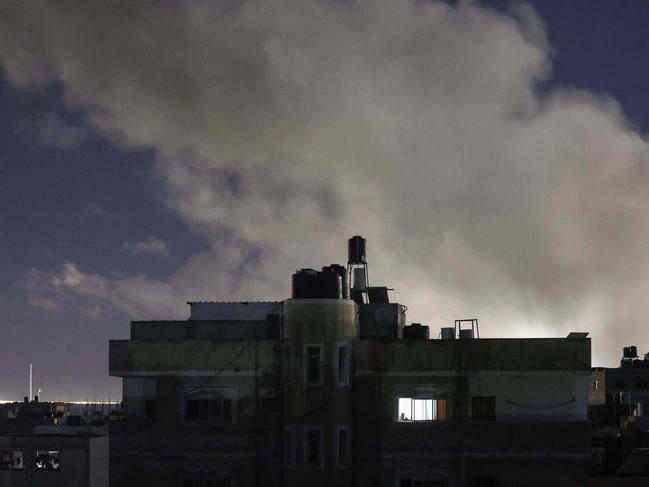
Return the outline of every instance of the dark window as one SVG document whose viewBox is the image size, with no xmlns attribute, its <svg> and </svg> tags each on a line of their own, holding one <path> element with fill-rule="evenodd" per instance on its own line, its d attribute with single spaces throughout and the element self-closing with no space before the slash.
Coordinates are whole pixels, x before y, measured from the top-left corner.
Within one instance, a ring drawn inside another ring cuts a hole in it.
<svg viewBox="0 0 649 487">
<path fill-rule="evenodd" d="M 290 345 L 285 345 L 283 349 L 283 371 L 284 383 L 288 384 L 292 383 L 292 370 L 291 349 Z"/>
<path fill-rule="evenodd" d="M 24 470 L 24 452 L 21 450 L 0 450 L 0 470 Z"/>
<path fill-rule="evenodd" d="M 496 478 L 492 477 L 474 477 L 472 481 L 471 487 L 497 487 L 497 485 Z"/>
<path fill-rule="evenodd" d="M 306 466 L 321 466 L 321 429 L 306 429 Z"/>
<path fill-rule="evenodd" d="M 194 479 L 185 477 L 183 480 L 183 487 L 231 487 L 231 479 Z"/>
<path fill-rule="evenodd" d="M 155 419 L 156 415 L 157 405 L 155 400 L 146 400 L 144 410 L 146 420 L 150 420 Z"/>
<path fill-rule="evenodd" d="M 306 379 L 307 383 L 316 384 L 321 382 L 321 346 L 307 346 L 306 349 Z"/>
<path fill-rule="evenodd" d="M 232 400 L 229 398 L 218 398 L 214 399 L 194 399 L 186 401 L 186 421 L 222 421 L 227 422 L 232 421 Z"/>
<path fill-rule="evenodd" d="M 284 459 L 284 466 L 289 467 L 294 466 L 295 458 L 295 430 L 292 428 L 287 428 L 284 432 L 284 445 L 283 449 Z"/>
<path fill-rule="evenodd" d="M 49 450 L 47 451 L 41 450 L 36 451 L 35 466 L 36 470 L 55 471 L 59 471 L 61 467 L 60 462 L 60 452 Z"/>
<path fill-rule="evenodd" d="M 481 396 L 483 397 L 474 396 L 472 399 L 472 421 L 483 421 L 487 422 L 491 421 L 495 421 L 495 397 L 491 396 Z"/>
<path fill-rule="evenodd" d="M 350 433 L 348 428 L 338 428 L 337 449 L 337 464 L 340 466 L 348 466 L 350 463 Z"/>
<path fill-rule="evenodd" d="M 337 372 L 338 376 L 337 379 L 338 384 L 350 384 L 350 366 L 349 347 L 345 345 L 338 347 L 338 368 Z"/>
<path fill-rule="evenodd" d="M 447 487 L 447 482 L 444 480 L 424 480 L 405 478 L 400 479 L 400 487 Z"/>
</svg>

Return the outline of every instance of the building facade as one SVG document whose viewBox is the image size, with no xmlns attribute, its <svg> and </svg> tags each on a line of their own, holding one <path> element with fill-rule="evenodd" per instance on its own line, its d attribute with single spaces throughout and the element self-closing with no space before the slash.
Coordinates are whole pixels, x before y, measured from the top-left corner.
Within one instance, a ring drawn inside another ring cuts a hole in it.
<svg viewBox="0 0 649 487">
<path fill-rule="evenodd" d="M 427 339 L 426 326 L 405 326 L 405 308 L 382 297 L 369 299 L 356 293 L 354 299 L 318 297 L 254 303 L 191 303 L 189 320 L 132 322 L 130 340 L 110 340 L 110 374 L 122 378 L 124 421 L 111 423 L 110 470 L 112 486 L 152 485 L 176 487 L 311 486 L 457 487 L 586 485 L 590 455 L 590 426 L 587 416 L 588 387 L 590 380 L 590 342 L 589 338 L 486 339 L 462 332 L 444 333 L 444 339 Z"/>
<path fill-rule="evenodd" d="M 593 367 L 589 389 L 589 415 L 593 424 L 592 440 L 593 450 L 591 473 L 591 485 L 641 485 L 649 485 L 649 457 L 647 453 L 649 446 L 649 353 L 642 359 L 637 358 L 636 346 L 625 347 L 619 368 Z"/>
</svg>

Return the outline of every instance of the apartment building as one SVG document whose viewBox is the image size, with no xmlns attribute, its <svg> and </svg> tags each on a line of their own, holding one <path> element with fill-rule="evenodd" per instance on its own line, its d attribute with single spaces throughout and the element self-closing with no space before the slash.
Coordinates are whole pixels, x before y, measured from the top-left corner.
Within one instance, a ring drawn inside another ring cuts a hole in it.
<svg viewBox="0 0 649 487">
<path fill-rule="evenodd" d="M 111 423 L 110 466 L 111 486 L 151 485 L 181 487 L 314 486 L 458 487 L 586 485 L 590 456 L 590 426 L 587 416 L 590 375 L 590 341 L 583 332 L 564 338 L 480 338 L 477 320 L 458 320 L 453 327 L 443 327 L 438 338 L 429 339 L 430 327 L 418 324 L 406 325 L 405 306 L 389 302 L 387 288 L 368 286 L 364 239 L 350 238 L 348 267 L 331 265 L 318 272 L 305 268 L 293 274 L 293 298 L 269 302 L 190 302 L 189 320 L 132 322 L 130 339 L 110 341 L 110 375 L 122 378 L 124 421 Z"/>
</svg>

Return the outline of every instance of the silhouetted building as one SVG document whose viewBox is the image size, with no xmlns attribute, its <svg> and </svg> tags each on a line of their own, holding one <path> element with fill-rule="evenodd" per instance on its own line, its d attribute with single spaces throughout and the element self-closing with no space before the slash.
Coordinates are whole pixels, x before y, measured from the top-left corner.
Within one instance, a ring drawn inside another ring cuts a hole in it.
<svg viewBox="0 0 649 487">
<path fill-rule="evenodd" d="M 107 427 L 100 428 L 78 424 L 72 425 L 77 417 L 66 415 L 62 403 L 26 401 L 4 404 L 0 408 L 0 486 L 15 487 L 108 487 L 108 446 Z"/>
<path fill-rule="evenodd" d="M 368 286 L 364 241 L 350 242 L 349 265 L 297 271 L 293 278 L 293 298 L 278 302 L 191 302 L 189 320 L 131 322 L 131 339 L 110 341 L 110 375 L 123 378 L 124 421 L 111 423 L 110 465 L 111 485 L 123 487 L 147 485 L 182 487 L 302 486 L 479 487 L 506 485 L 586 485 L 590 455 L 590 425 L 587 419 L 587 391 L 590 374 L 590 341 L 585 334 L 573 334 L 568 338 L 526 339 L 480 339 L 477 320 L 459 321 L 455 327 L 444 327 L 438 339 L 429 339 L 429 327 L 418 324 L 405 326 L 405 306 L 389 302 L 387 288 Z"/>
<path fill-rule="evenodd" d="M 593 451 L 591 475 L 604 483 L 593 480 L 591 485 L 638 485 L 638 478 L 643 478 L 643 485 L 649 485 L 649 463 L 642 467 L 643 459 L 647 458 L 646 448 L 649 448 L 649 353 L 642 359 L 638 358 L 636 346 L 624 347 L 622 359 L 618 368 L 593 368 L 589 390 L 589 415 L 593 423 L 592 443 Z"/>
</svg>

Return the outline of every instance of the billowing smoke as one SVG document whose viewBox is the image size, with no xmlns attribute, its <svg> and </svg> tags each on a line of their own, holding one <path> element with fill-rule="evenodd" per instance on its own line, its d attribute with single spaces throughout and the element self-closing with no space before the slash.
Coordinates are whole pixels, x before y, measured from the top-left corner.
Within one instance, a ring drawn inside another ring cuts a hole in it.
<svg viewBox="0 0 649 487">
<path fill-rule="evenodd" d="M 344 261 L 345 239 L 359 233 L 367 237 L 372 282 L 397 288 L 395 298 L 409 306 L 409 319 L 433 324 L 433 331 L 457 318 L 480 317 L 482 336 L 563 336 L 572 329 L 592 332 L 595 363 L 612 365 L 624 343 L 649 344 L 649 329 L 642 321 L 647 312 L 649 215 L 648 145 L 644 137 L 628 125 L 615 100 L 582 90 L 539 90 L 539 83 L 551 75 L 551 52 L 542 23 L 528 7 L 507 16 L 465 1 L 458 5 L 406 0 L 253 0 L 237 2 L 115 0 L 110 2 L 6 0 L 0 9 L 0 61 L 15 88 L 35 91 L 59 82 L 68 109 L 84 116 L 87 127 L 125 147 L 153 147 L 157 156 L 155 176 L 166 189 L 167 204 L 211 244 L 214 251 L 195 255 L 167 281 L 151 281 L 142 276 L 111 278 L 87 273 L 68 262 L 56 276 L 34 269 L 24 280 L 36 303 L 86 298 L 105 306 L 120 307 L 143 319 L 157 313 L 183 314 L 185 299 L 281 299 L 289 294 L 290 273 L 297 267 Z"/>
</svg>

